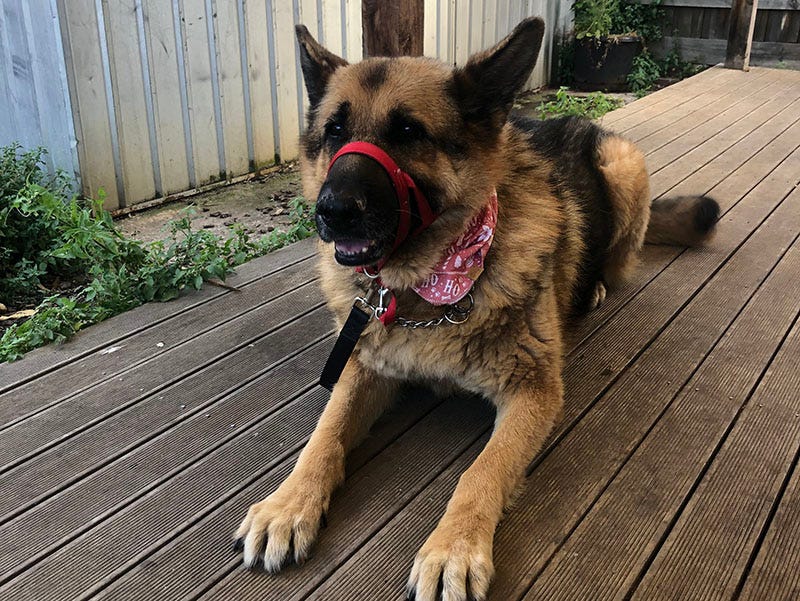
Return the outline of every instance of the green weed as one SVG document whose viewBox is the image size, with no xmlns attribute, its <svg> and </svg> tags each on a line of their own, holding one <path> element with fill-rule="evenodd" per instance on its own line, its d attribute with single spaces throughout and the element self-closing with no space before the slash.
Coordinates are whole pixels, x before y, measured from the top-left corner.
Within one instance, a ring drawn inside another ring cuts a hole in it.
<svg viewBox="0 0 800 601">
<path fill-rule="evenodd" d="M 567 87 L 560 87 L 553 100 L 541 103 L 537 109 L 544 119 L 566 116 L 582 116 L 592 119 L 596 119 L 621 106 L 623 102 L 619 99 L 607 96 L 601 92 L 594 92 L 585 96 L 571 95 Z"/>
<path fill-rule="evenodd" d="M 300 197 L 293 201 L 291 210 L 292 224 L 286 231 L 274 231 L 264 238 L 254 239 L 241 227 L 233 228 L 228 238 L 223 239 L 205 230 L 192 230 L 189 211 L 171 224 L 167 240 L 146 244 L 125 237 L 116 229 L 109 213 L 102 209 L 102 200 L 85 200 L 71 195 L 68 178 L 61 174 L 50 178 L 43 168 L 41 149 L 22 153 L 17 145 L 0 149 L 0 302 L 13 309 L 36 307 L 34 315 L 26 321 L 9 326 L 0 338 L 0 361 L 11 361 L 46 343 L 65 340 L 82 328 L 150 301 L 165 301 L 175 298 L 186 288 L 198 289 L 210 278 L 224 279 L 236 265 L 311 235 L 314 230 L 310 209 Z"/>
</svg>

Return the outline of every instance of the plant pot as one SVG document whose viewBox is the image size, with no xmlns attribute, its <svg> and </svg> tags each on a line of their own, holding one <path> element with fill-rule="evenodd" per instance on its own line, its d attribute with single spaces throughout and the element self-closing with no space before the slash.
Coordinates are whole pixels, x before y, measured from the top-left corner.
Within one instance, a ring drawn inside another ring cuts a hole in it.
<svg viewBox="0 0 800 601">
<path fill-rule="evenodd" d="M 634 58 L 642 51 L 642 43 L 641 38 L 634 36 L 614 36 L 612 37 L 593 38 L 587 37 L 576 41 L 574 59 L 574 87 L 581 90 L 588 91 L 600 90 L 607 91 L 624 91 L 628 89 L 627 78 L 632 69 Z"/>
</svg>

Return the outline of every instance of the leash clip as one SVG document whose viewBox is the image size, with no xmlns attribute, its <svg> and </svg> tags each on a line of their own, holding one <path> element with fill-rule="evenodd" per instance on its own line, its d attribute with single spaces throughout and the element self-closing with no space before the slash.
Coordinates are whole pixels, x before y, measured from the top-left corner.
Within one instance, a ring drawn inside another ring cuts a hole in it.
<svg viewBox="0 0 800 601">
<path fill-rule="evenodd" d="M 369 294 L 365 297 L 356 297 L 356 302 L 360 303 L 367 312 L 372 314 L 371 316 L 378 320 L 388 311 L 391 300 L 386 297 L 391 293 L 389 289 L 381 285 L 379 288 L 372 288 Z M 372 302 L 376 291 L 378 295 L 378 304 L 373 306 Z"/>
</svg>

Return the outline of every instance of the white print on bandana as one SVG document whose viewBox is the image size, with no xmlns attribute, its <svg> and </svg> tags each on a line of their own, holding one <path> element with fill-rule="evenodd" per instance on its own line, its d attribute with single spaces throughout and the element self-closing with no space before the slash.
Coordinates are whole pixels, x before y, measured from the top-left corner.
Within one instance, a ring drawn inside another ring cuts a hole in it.
<svg viewBox="0 0 800 601">
<path fill-rule="evenodd" d="M 497 193 L 493 191 L 486 206 L 469 223 L 464 233 L 447 248 L 429 276 L 413 289 L 424 299 L 435 305 L 455 304 L 466 296 L 483 270 L 485 257 L 492 243 L 497 220 Z"/>
</svg>

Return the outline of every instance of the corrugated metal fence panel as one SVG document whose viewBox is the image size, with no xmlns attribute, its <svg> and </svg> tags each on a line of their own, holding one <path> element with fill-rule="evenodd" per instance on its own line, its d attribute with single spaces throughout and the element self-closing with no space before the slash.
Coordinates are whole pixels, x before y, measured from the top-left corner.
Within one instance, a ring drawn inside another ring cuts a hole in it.
<svg viewBox="0 0 800 601">
<path fill-rule="evenodd" d="M 122 207 L 240 175 L 277 160 L 297 157 L 298 135 L 304 120 L 305 94 L 294 35 L 294 23 L 302 22 L 334 51 L 355 62 L 361 58 L 361 0 L 36 0 L 57 2 L 62 22 L 68 77 L 73 103 L 85 193 L 94 196 L 104 187 L 110 208 Z M 23 3 L 27 0 L 3 0 Z"/>
<path fill-rule="evenodd" d="M 27 148 L 42 146 L 49 150 L 48 165 L 51 169 L 58 168 L 70 172 L 77 172 L 77 157 L 75 153 L 75 143 L 57 13 L 53 0 L 3 0 L 0 15 L 0 124 L 0 145 L 4 146 L 17 141 Z"/>
<path fill-rule="evenodd" d="M 293 30 L 294 23 L 304 23 L 327 48 L 353 62 L 362 58 L 361 0 L 29 0 L 3 0 L 5 8 L 58 4 L 66 67 L 85 194 L 97 196 L 101 187 L 106 191 L 109 208 L 122 207 L 240 175 L 279 159 L 294 159 L 298 153 L 298 138 L 305 116 L 305 94 Z M 568 14 L 568 0 L 426 0 L 425 25 L 425 54 L 462 65 L 471 54 L 500 40 L 522 17 L 539 14 L 549 24 L 541 58 L 528 84 L 533 88 L 545 84 L 551 60 L 553 32 Z M 9 95 L 7 80 L 0 94 Z"/>
<path fill-rule="evenodd" d="M 531 16 L 540 16 L 545 19 L 546 31 L 540 56 L 526 89 L 536 89 L 547 84 L 554 53 L 554 34 L 569 25 L 570 0 L 425 0 L 425 54 L 455 65 L 463 65 L 471 54 L 491 46 L 503 38 L 524 18 Z"/>
</svg>

